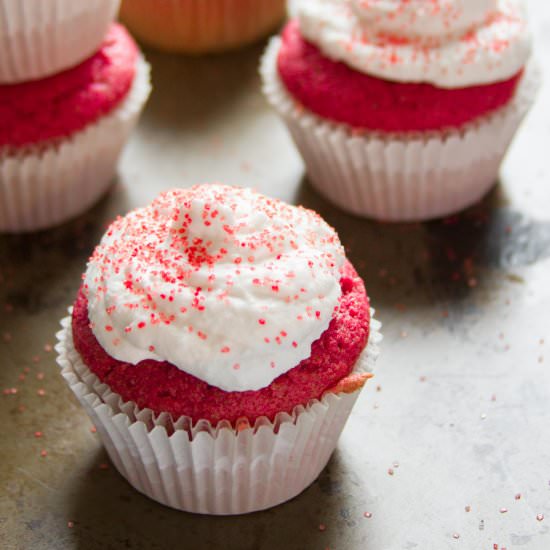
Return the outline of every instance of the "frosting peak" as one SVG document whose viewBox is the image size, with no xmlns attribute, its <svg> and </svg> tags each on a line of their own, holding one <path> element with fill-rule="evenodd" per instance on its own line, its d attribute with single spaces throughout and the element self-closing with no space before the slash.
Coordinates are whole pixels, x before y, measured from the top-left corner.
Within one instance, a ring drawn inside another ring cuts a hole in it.
<svg viewBox="0 0 550 550">
<path fill-rule="evenodd" d="M 293 368 L 310 355 L 311 345 L 328 327 L 341 296 L 340 271 L 346 257 L 336 233 L 314 212 L 280 202 L 249 190 L 219 185 L 209 185 L 169 191 L 160 195 L 151 205 L 132 212 L 112 224 L 90 259 L 84 280 L 92 331 L 105 350 L 116 359 L 136 364 L 145 359 L 166 361 L 210 384 L 227 391 L 257 390 L 270 384 L 275 378 Z"/>
<path fill-rule="evenodd" d="M 518 0 L 299 0 L 297 13 L 302 34 L 321 49 L 328 57 L 344 62 L 359 71 L 378 77 L 399 82 L 426 82 L 444 88 L 455 88 L 487 84 L 505 80 L 517 74 L 525 64 L 530 53 L 530 38 L 522 7 Z"/>
</svg>

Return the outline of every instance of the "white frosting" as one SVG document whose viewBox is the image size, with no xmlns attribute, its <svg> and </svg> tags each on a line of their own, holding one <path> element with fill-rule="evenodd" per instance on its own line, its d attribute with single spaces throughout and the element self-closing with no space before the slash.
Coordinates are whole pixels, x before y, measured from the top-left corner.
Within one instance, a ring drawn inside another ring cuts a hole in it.
<svg viewBox="0 0 550 550">
<path fill-rule="evenodd" d="M 398 0 L 354 0 L 352 7 L 359 18 L 363 20 L 365 24 L 376 26 L 377 31 L 396 36 L 421 37 L 445 36 L 449 34 L 460 35 L 483 22 L 498 10 L 498 0 L 410 0 L 406 1 Z"/>
<path fill-rule="evenodd" d="M 311 354 L 311 345 L 327 328 L 341 297 L 340 270 L 346 256 L 335 231 L 314 212 L 282 203 L 249 190 L 217 185 L 171 190 L 162 194 L 149 206 L 132 212 L 112 224 L 91 257 L 84 279 L 84 288 L 88 298 L 88 311 L 93 333 L 107 353 L 119 360 L 135 364 L 146 359 L 164 360 L 210 384 L 227 391 L 258 390 L 270 384 L 275 378 L 296 366 Z"/>
<path fill-rule="evenodd" d="M 517 0 L 300 0 L 297 12 L 301 31 L 305 38 L 317 45 L 327 57 L 344 62 L 356 70 L 377 77 L 399 82 L 425 82 L 444 88 L 455 88 L 493 83 L 510 78 L 521 70 L 530 55 L 530 37 L 522 7 Z"/>
</svg>

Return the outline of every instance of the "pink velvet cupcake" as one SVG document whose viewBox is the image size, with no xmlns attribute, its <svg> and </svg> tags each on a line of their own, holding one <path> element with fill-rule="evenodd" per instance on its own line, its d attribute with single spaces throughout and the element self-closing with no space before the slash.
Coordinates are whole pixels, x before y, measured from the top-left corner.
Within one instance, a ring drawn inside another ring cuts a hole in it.
<svg viewBox="0 0 550 550">
<path fill-rule="evenodd" d="M 57 348 L 63 375 L 92 418 L 117 469 L 134 487 L 152 498 L 177 509 L 210 514 L 238 514 L 271 507 L 297 495 L 315 480 L 328 460 L 359 392 L 367 380 L 378 353 L 379 323 L 374 321 L 363 283 L 347 259 L 336 233 L 316 213 L 271 199 L 250 190 L 210 184 L 165 192 L 149 205 L 116 220 L 107 231 L 88 264 L 71 316 L 63 321 Z"/>
<path fill-rule="evenodd" d="M 72 67 L 92 55 L 99 47 L 118 11 L 120 0 L 0 0 L 0 85 L 42 78 Z"/>
<path fill-rule="evenodd" d="M 43 229 L 63 222 L 86 210 L 106 191 L 115 174 L 118 158 L 150 92 L 149 68 L 132 39 L 122 26 L 113 24 L 105 37 L 98 52 L 76 67 L 41 80 L 0 86 L 0 218 L 0 231 L 15 232 Z"/>
<path fill-rule="evenodd" d="M 496 183 L 499 166 L 513 136 L 533 100 L 538 76 L 530 64 L 530 39 L 523 11 L 516 0 L 439 0 L 431 2 L 416 0 L 297 0 L 296 18 L 289 23 L 280 37 L 272 41 L 261 65 L 266 96 L 282 115 L 304 159 L 311 183 L 335 204 L 355 214 L 396 221 L 423 220 L 453 213 L 479 200 Z"/>
<path fill-rule="evenodd" d="M 160 50 L 192 54 L 199 54 L 229 50 L 251 43 L 265 36 L 276 29 L 285 16 L 285 0 L 123 0 L 120 15 L 122 20 L 139 40 Z"/>
</svg>

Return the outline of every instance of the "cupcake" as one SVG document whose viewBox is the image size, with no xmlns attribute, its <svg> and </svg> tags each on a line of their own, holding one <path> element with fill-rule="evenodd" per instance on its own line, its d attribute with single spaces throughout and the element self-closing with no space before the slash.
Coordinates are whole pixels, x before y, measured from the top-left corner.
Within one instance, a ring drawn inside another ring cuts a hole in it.
<svg viewBox="0 0 550 550">
<path fill-rule="evenodd" d="M 285 0 L 123 0 L 121 7 L 120 17 L 137 38 L 147 44 L 160 50 L 192 54 L 199 54 L 229 50 L 251 43 L 267 35 L 279 25 L 285 16 Z"/>
<path fill-rule="evenodd" d="M 118 158 L 129 135 L 150 92 L 149 68 L 132 39 L 122 26 L 113 24 L 106 35 L 97 53 L 76 67 L 41 80 L 0 86 L 0 218 L 0 231 L 15 232 L 43 229 L 66 221 L 87 209 L 106 191 L 115 174 Z"/>
<path fill-rule="evenodd" d="M 91 417 L 116 468 L 137 490 L 166 505 L 186 511 L 213 514 L 238 514 L 268 508 L 296 496 L 315 480 L 327 462 L 363 385 L 370 377 L 381 337 L 362 282 L 347 258 L 334 230 L 312 211 L 282 203 L 249 190 L 219 185 L 206 185 L 164 192 L 148 206 L 117 219 L 109 228 L 90 259 L 70 317 L 63 320 L 57 348 L 62 374 Z"/>
<path fill-rule="evenodd" d="M 100 0 L 86 1 L 64 0 L 0 0 L 0 85 L 42 78 L 69 68 L 79 63 L 93 54 L 99 47 L 118 11 L 120 0 Z"/>
<path fill-rule="evenodd" d="M 530 59 L 530 38 L 521 5 L 511 0 L 442 0 L 427 2 L 416 0 L 298 0 L 295 18 L 286 26 L 280 38 L 272 39 L 261 65 L 265 91 L 270 102 L 283 117 L 303 157 L 312 185 L 333 203 L 354 214 L 392 221 L 424 220 L 451 214 L 476 202 L 496 183 L 499 167 L 516 130 L 533 101 L 539 77 Z"/>
</svg>

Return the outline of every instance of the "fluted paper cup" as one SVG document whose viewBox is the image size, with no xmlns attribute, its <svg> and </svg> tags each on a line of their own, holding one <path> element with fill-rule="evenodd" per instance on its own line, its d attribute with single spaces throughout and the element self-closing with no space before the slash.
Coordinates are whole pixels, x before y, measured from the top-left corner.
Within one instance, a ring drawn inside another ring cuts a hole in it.
<svg viewBox="0 0 550 550">
<path fill-rule="evenodd" d="M 90 56 L 96 51 L 104 38 L 109 26 L 116 16 L 119 6 L 120 0 L 0 0 L 0 85 L 42 78 L 74 66 Z"/>
<path fill-rule="evenodd" d="M 280 413 L 272 422 L 263 416 L 251 427 L 244 418 L 234 427 L 227 421 L 214 426 L 205 420 L 193 424 L 187 416 L 175 420 L 165 413 L 156 416 L 150 409 L 140 409 L 132 402 L 125 402 L 97 378 L 83 362 L 73 343 L 71 317 L 63 319 L 56 349 L 62 375 L 91 418 L 114 465 L 133 487 L 154 500 L 176 509 L 197 513 L 224 515 L 241 514 L 269 508 L 295 497 L 316 479 L 328 461 L 361 389 L 348 393 L 327 393 L 320 399 L 295 408 L 292 414 Z M 371 330 L 367 346 L 355 366 L 354 372 L 371 372 L 378 355 L 378 344 L 381 340 L 380 323 L 371 316 Z"/>
<path fill-rule="evenodd" d="M 323 195 L 340 208 L 354 214 L 387 221 L 420 221 L 444 216 L 461 210 L 477 202 L 495 185 L 502 160 L 520 124 L 533 102 L 539 86 L 540 76 L 533 63 L 529 65 L 513 100 L 507 106 L 488 116 L 483 117 L 461 129 L 405 135 L 355 131 L 347 125 L 330 122 L 306 110 L 294 100 L 279 77 L 276 62 L 281 42 L 279 38 L 273 38 L 261 62 L 264 94 L 284 120 L 297 147 L 303 157 L 311 184 Z"/>
<path fill-rule="evenodd" d="M 59 142 L 41 144 L 35 148 L 26 148 L 22 151 L 0 150 L 0 232 L 25 232 L 48 228 L 68 220 L 83 212 L 97 201 L 108 189 L 116 172 L 118 159 L 127 140 L 137 121 L 151 90 L 149 66 L 141 56 L 138 61 L 135 79 L 127 96 L 115 110 L 82 130 Z"/>
<path fill-rule="evenodd" d="M 266 35 L 275 28 L 284 18 L 286 0 L 162 0 L 123 0 L 120 13 L 121 19 L 135 35 L 139 39 L 152 46 L 163 50 L 194 54 L 219 51 L 235 48 L 252 42 Z"/>
</svg>

